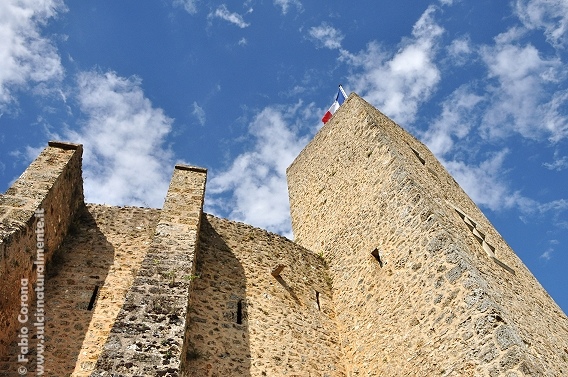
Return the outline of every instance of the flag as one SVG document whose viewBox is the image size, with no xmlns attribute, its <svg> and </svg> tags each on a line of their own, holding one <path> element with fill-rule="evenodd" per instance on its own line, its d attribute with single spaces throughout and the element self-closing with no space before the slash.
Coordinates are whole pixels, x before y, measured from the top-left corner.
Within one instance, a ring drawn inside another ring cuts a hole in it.
<svg viewBox="0 0 568 377">
<path fill-rule="evenodd" d="M 339 87 L 337 95 L 334 102 L 325 114 L 322 119 L 322 122 L 325 124 L 339 108 L 343 103 L 346 100 L 347 96 L 341 85 L 339 85 Z"/>
</svg>

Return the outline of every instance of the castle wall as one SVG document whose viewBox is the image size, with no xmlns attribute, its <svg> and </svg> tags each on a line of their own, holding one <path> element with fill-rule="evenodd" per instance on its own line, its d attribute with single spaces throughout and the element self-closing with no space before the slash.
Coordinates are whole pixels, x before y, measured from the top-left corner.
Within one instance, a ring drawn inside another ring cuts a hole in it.
<svg viewBox="0 0 568 377">
<path fill-rule="evenodd" d="M 176 165 L 163 208 L 149 249 L 129 291 L 91 376 L 104 376 L 110 373 L 126 376 L 170 376 L 179 375 L 181 362 L 188 350 L 184 337 L 187 322 L 188 298 L 192 288 L 195 269 L 195 256 L 199 234 L 207 170 L 183 165 Z"/>
<path fill-rule="evenodd" d="M 0 290 L 0 355 L 5 355 L 10 344 L 15 342 L 16 336 L 24 326 L 30 331 L 29 336 L 35 335 L 33 324 L 36 319 L 36 294 L 35 289 L 42 290 L 44 283 L 44 265 L 49 262 L 54 251 L 61 243 L 76 213 L 83 204 L 83 194 L 81 168 L 82 145 L 50 142 L 48 146 L 4 194 L 0 196 L 0 278 L 2 282 Z M 18 314 L 27 309 L 28 321 L 24 323 L 18 322 Z M 43 219 L 34 215 L 36 210 L 43 210 Z M 41 234 L 43 230 L 44 242 L 40 243 L 37 236 Z M 27 286 L 22 287 L 22 282 L 27 280 Z"/>
<path fill-rule="evenodd" d="M 288 169 L 288 175 L 292 221 L 296 242 L 317 253 L 321 252 L 329 263 L 342 351 L 347 375 L 416 376 L 500 375 L 517 376 L 529 375 L 556 376 L 568 373 L 568 319 L 542 288 L 477 207 L 431 154 L 426 147 L 356 95 L 352 95 Z"/>
<path fill-rule="evenodd" d="M 328 273 L 322 258 L 280 236 L 240 223 L 221 219 L 208 215 L 202 220 L 194 286 L 191 296 L 187 334 L 189 349 L 185 359 L 184 376 L 345 376 L 341 362 Z"/>
<path fill-rule="evenodd" d="M 150 245 L 158 219 L 160 210 L 134 207 L 116 207 L 88 204 L 70 228 L 68 235 L 55 253 L 51 263 L 45 288 L 48 320 L 46 322 L 45 335 L 50 344 L 45 350 L 45 376 L 71 376 L 75 377 L 88 376 L 92 372 L 123 303 Z M 17 349 L 9 353 L 16 356 Z M 19 364 L 13 361 L 12 366 Z"/>
</svg>

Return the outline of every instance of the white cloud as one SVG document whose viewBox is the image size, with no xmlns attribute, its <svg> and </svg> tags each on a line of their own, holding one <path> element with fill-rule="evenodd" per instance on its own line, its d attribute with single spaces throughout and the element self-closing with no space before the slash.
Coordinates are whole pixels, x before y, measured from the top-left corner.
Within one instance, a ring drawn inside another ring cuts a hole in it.
<svg viewBox="0 0 568 377">
<path fill-rule="evenodd" d="M 550 211 L 557 212 L 568 210 L 568 200 L 564 199 L 558 199 L 560 200 L 555 200 L 550 202 L 539 205 L 539 208 L 540 212 L 545 213 Z"/>
<path fill-rule="evenodd" d="M 472 46 L 470 39 L 466 37 L 454 40 L 446 50 L 451 64 L 455 67 L 471 61 L 479 61 L 486 65 L 487 75 L 460 87 L 442 102 L 441 113 L 422 134 L 422 139 L 437 156 L 469 195 L 478 205 L 496 211 L 506 209 L 518 210 L 522 214 L 557 216 L 563 211 L 564 200 L 541 203 L 525 196 L 519 191 L 515 191 L 504 178 L 507 173 L 503 167 L 507 154 L 506 149 L 497 152 L 485 160 L 479 161 L 479 150 L 475 147 L 481 142 L 489 148 L 486 141 L 501 143 L 509 137 L 518 134 L 526 138 L 540 140 L 544 137 L 556 144 L 568 136 L 568 92 L 562 86 L 567 75 L 566 68 L 558 57 L 543 57 L 534 45 L 519 43 L 528 35 L 525 27 L 513 27 L 495 37 L 495 44 L 491 46 Z M 553 162 L 543 164 L 550 169 L 563 169 L 567 160 L 556 155 Z"/>
<path fill-rule="evenodd" d="M 568 2 L 565 0 L 517 0 L 515 6 L 515 10 L 519 18 L 528 29 L 544 29 L 544 33 L 549 43 L 556 47 L 565 47 L 568 41 Z"/>
<path fill-rule="evenodd" d="M 26 1 L 8 0 L 2 0 L 0 6 L 0 109 L 15 100 L 13 92 L 32 84 L 44 83 L 54 80 L 60 80 L 63 76 L 63 68 L 57 50 L 50 40 L 40 35 L 40 28 L 50 19 L 56 16 L 58 12 L 65 11 L 64 3 L 59 0 Z M 45 88 L 41 89 L 45 92 Z"/>
<path fill-rule="evenodd" d="M 550 202 L 544 203 L 539 203 L 537 207 L 539 214 L 547 219 L 555 227 L 561 229 L 568 229 L 568 221 L 566 221 L 566 213 L 568 210 L 568 199 L 558 199 Z M 557 240 L 550 240 L 551 244 L 558 242 Z"/>
<path fill-rule="evenodd" d="M 296 7 L 298 11 L 302 11 L 303 7 L 301 2 L 298 0 L 274 0 L 274 4 L 281 7 L 282 13 L 283 15 L 287 14 L 288 10 L 292 5 Z"/>
<path fill-rule="evenodd" d="M 462 66 L 466 64 L 471 58 L 474 53 L 471 43 L 470 38 L 466 36 L 453 40 L 449 47 L 447 48 L 448 54 L 452 61 L 454 65 L 458 66 Z"/>
<path fill-rule="evenodd" d="M 25 151 L 24 155 L 26 160 L 30 162 L 36 159 L 39 155 L 45 148 L 45 147 L 46 146 L 42 145 L 37 147 L 27 146 L 25 147 Z"/>
<path fill-rule="evenodd" d="M 285 170 L 295 158 L 308 141 L 308 137 L 302 137 L 297 134 L 293 118 L 302 118 L 302 123 L 306 122 L 308 117 L 312 117 L 314 110 L 311 106 L 302 110 L 300 102 L 293 109 L 274 106 L 266 108 L 257 114 L 249 126 L 249 133 L 254 140 L 254 146 L 238 156 L 227 170 L 211 176 L 207 190 L 209 197 L 206 201 L 210 207 L 208 211 L 226 214 L 228 217 L 291 237 L 291 230 Z"/>
<path fill-rule="evenodd" d="M 202 127 L 205 123 L 206 119 L 206 115 L 205 110 L 194 101 L 192 105 L 193 109 L 192 113 L 196 118 Z"/>
<path fill-rule="evenodd" d="M 172 162 L 172 153 L 164 147 L 164 139 L 170 131 L 173 120 L 167 117 L 161 109 L 153 107 L 142 91 L 140 79 L 135 77 L 127 78 L 120 77 L 113 73 L 83 72 L 78 77 L 78 102 L 86 120 L 79 131 L 67 131 L 65 136 L 71 140 L 84 144 L 84 168 L 83 172 L 86 200 L 90 202 L 118 205 L 137 205 L 161 208 L 170 181 Z"/>
<path fill-rule="evenodd" d="M 566 68 L 558 58 L 544 59 L 533 45 L 520 46 L 510 41 L 509 36 L 503 38 L 499 36 L 495 45 L 482 48 L 481 53 L 482 58 L 488 69 L 488 79 L 491 80 L 487 87 L 487 91 L 491 104 L 485 114 L 482 127 L 486 135 L 490 137 L 505 137 L 512 132 L 520 133 L 525 138 L 537 139 L 545 135 L 551 140 L 556 142 L 568 136 L 568 91 L 555 91 L 559 80 L 566 75 Z"/>
<path fill-rule="evenodd" d="M 552 170 L 560 171 L 568 168 L 568 156 L 564 156 L 560 157 L 558 151 L 555 151 L 554 156 L 554 160 L 551 162 L 547 163 L 543 163 L 543 164 L 547 169 Z"/>
<path fill-rule="evenodd" d="M 180 6 L 184 8 L 189 14 L 196 14 L 198 10 L 197 9 L 197 0 L 174 0 L 173 3 L 174 6 Z"/>
<path fill-rule="evenodd" d="M 215 11 L 208 16 L 211 17 L 215 17 L 220 18 L 230 23 L 234 24 L 240 28 L 245 28 L 251 25 L 245 22 L 242 16 L 235 12 L 229 12 L 225 4 L 220 5 Z M 247 13 L 253 12 L 251 8 Z"/>
<path fill-rule="evenodd" d="M 319 26 L 310 28 L 309 33 L 310 37 L 315 41 L 318 47 L 324 47 L 330 49 L 337 49 L 341 48 L 341 43 L 344 37 L 340 31 L 336 29 L 324 22 Z"/>
<path fill-rule="evenodd" d="M 562 90 L 564 91 L 559 91 L 553 94 L 550 101 L 541 105 L 543 117 L 541 121 L 545 129 L 549 134 L 549 140 L 555 143 L 568 137 L 568 90 Z"/>
<path fill-rule="evenodd" d="M 562 214 L 568 210 L 568 199 L 559 199 L 548 202 L 542 203 L 525 196 L 519 191 L 512 191 L 505 178 L 503 164 L 508 151 L 506 149 L 494 154 L 484 161 L 477 163 L 468 163 L 456 160 L 448 161 L 440 160 L 450 173 L 473 201 L 480 206 L 488 208 L 493 211 L 498 211 L 510 209 L 519 211 L 522 217 L 528 215 L 533 218 L 537 217 L 550 219 L 555 227 L 562 228 L 567 227 Z"/>
<path fill-rule="evenodd" d="M 540 255 L 540 258 L 545 260 L 548 261 L 552 258 L 552 253 L 555 251 L 551 248 L 548 249 Z"/>
<path fill-rule="evenodd" d="M 434 60 L 437 50 L 436 45 L 444 30 L 434 21 L 434 13 L 436 8 L 431 6 L 422 15 L 413 28 L 412 37 L 404 41 L 397 53 L 392 56 L 381 49 L 376 42 L 369 43 L 366 50 L 354 55 L 342 50 L 342 59 L 346 61 L 352 66 L 354 71 L 349 78 L 350 86 L 357 92 L 396 121 L 404 125 L 414 121 L 419 105 L 427 100 L 440 80 L 440 73 Z"/>
<path fill-rule="evenodd" d="M 538 205 L 535 201 L 524 196 L 518 191 L 512 193 L 503 177 L 503 163 L 508 151 L 506 149 L 496 153 L 488 159 L 477 164 L 468 164 L 462 161 L 441 161 L 444 165 L 459 184 L 476 204 L 483 206 L 495 211 L 506 209 L 516 208 L 525 213 L 530 213 L 535 211 Z"/>
<path fill-rule="evenodd" d="M 483 98 L 473 92 L 469 86 L 466 85 L 459 88 L 451 94 L 451 96 L 442 103 L 442 112 L 438 119 L 435 120 L 424 134 L 422 138 L 424 142 L 435 155 L 440 158 L 453 150 L 454 144 L 454 138 L 463 139 L 468 135 L 471 129 L 478 120 L 477 109 L 478 111 L 478 105 L 482 102 Z"/>
</svg>

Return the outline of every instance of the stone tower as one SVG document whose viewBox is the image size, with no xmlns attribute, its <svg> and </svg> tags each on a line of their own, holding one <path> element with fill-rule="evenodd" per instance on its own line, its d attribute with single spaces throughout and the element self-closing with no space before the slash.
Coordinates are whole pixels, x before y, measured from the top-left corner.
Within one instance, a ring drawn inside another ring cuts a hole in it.
<svg viewBox="0 0 568 377">
<path fill-rule="evenodd" d="M 347 375 L 401 376 L 405 375 L 440 376 L 555 376 L 568 375 L 568 319 L 492 226 L 488 220 L 425 146 L 384 115 L 353 93 L 347 101 L 301 153 L 287 170 L 293 230 L 297 243 L 317 253 L 322 253 L 329 266 L 342 355 Z"/>
<path fill-rule="evenodd" d="M 81 173 L 82 146 L 52 141 L 0 200 L 0 376 L 24 375 L 114 377 L 155 376 L 329 376 L 560 376 L 568 374 L 568 319 L 478 209 L 424 145 L 353 93 L 287 170 L 295 242 L 258 228 L 203 213 L 207 173 L 206 169 L 176 164 L 162 209 L 84 204 Z"/>
</svg>

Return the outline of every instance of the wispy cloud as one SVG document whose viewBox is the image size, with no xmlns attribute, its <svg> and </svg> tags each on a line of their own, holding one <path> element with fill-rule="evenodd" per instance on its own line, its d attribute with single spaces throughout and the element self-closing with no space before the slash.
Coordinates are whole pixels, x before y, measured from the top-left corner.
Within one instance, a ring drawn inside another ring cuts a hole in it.
<svg viewBox="0 0 568 377">
<path fill-rule="evenodd" d="M 311 39 L 315 42 L 317 46 L 330 49 L 337 49 L 341 48 L 341 43 L 344 37 L 340 30 L 336 29 L 328 24 L 324 22 L 320 25 L 315 27 L 311 27 L 308 32 Z"/>
<path fill-rule="evenodd" d="M 547 250 L 540 255 L 540 258 L 545 260 L 548 261 L 552 258 L 552 255 L 554 251 L 552 248 L 548 248 Z"/>
<path fill-rule="evenodd" d="M 431 123 L 427 129 L 421 132 L 421 138 L 438 158 L 469 196 L 480 206 L 496 211 L 507 209 L 519 210 L 523 214 L 536 213 L 539 203 L 523 195 L 520 191 L 513 191 L 509 185 L 503 166 L 509 152 L 506 148 L 488 155 L 480 155 L 476 147 L 481 141 L 479 126 L 483 117 L 483 111 L 487 106 L 488 98 L 475 92 L 475 85 L 463 85 L 457 89 L 447 98 L 442 103 L 441 114 Z"/>
<path fill-rule="evenodd" d="M 222 19 L 239 27 L 240 28 L 245 28 L 251 25 L 244 21 L 243 16 L 235 12 L 230 12 L 225 4 L 220 5 L 215 11 L 210 14 L 209 17 L 216 17 Z M 252 8 L 247 12 L 248 13 L 252 12 Z"/>
<path fill-rule="evenodd" d="M 280 6 L 283 15 L 287 14 L 288 11 L 291 6 L 295 6 L 298 11 L 302 11 L 303 9 L 302 3 L 298 0 L 274 0 L 274 4 L 277 6 Z"/>
<path fill-rule="evenodd" d="M 198 10 L 197 8 L 197 4 L 198 0 L 174 0 L 173 3 L 174 6 L 178 6 L 182 7 L 190 14 L 196 14 Z"/>
<path fill-rule="evenodd" d="M 564 155 L 565 156 L 560 156 L 559 152 L 555 150 L 554 155 L 554 160 L 551 162 L 543 163 L 543 166 L 550 170 L 554 170 L 559 171 L 564 170 L 568 168 L 568 156 Z"/>
<path fill-rule="evenodd" d="M 453 65 L 458 66 L 462 66 L 470 61 L 475 52 L 473 47 L 472 47 L 470 38 L 468 36 L 464 36 L 457 39 L 453 40 L 447 49 L 448 56 L 451 60 Z"/>
<path fill-rule="evenodd" d="M 460 185 L 477 204 L 495 211 L 514 208 L 519 209 L 524 213 L 530 213 L 535 211 L 538 205 L 535 201 L 524 196 L 518 191 L 512 192 L 505 181 L 502 178 L 504 160 L 509 151 L 505 149 L 490 156 L 486 159 L 478 163 L 468 163 L 461 161 L 454 160 L 450 161 L 442 161 L 450 173 Z"/>
<path fill-rule="evenodd" d="M 419 104 L 426 102 L 440 80 L 440 73 L 435 60 L 438 41 L 444 30 L 434 20 L 435 7 L 431 6 L 422 15 L 413 28 L 412 37 L 405 40 L 396 54 L 392 55 L 381 49 L 377 42 L 368 43 L 367 49 L 357 54 L 342 51 L 342 59 L 352 66 L 353 72 L 348 79 L 352 88 L 396 121 L 406 125 L 412 123 L 415 119 Z"/>
<path fill-rule="evenodd" d="M 564 0 L 517 0 L 515 4 L 515 10 L 519 18 L 528 29 L 543 29 L 548 42 L 557 47 L 565 47 L 568 43 L 568 3 Z"/>
<path fill-rule="evenodd" d="M 442 111 L 439 117 L 433 121 L 429 127 L 422 135 L 423 140 L 434 154 L 440 158 L 450 152 L 454 152 L 455 139 L 462 139 L 469 135 L 470 131 L 479 120 L 479 115 L 477 114 L 478 106 L 483 100 L 482 96 L 476 94 L 468 84 L 460 87 L 449 96 L 442 104 Z"/>
<path fill-rule="evenodd" d="M 195 117 L 200 125 L 203 126 L 205 123 L 206 119 L 206 115 L 205 110 L 194 101 L 192 105 L 193 109 L 192 113 Z"/>
<path fill-rule="evenodd" d="M 562 84 L 567 75 L 566 68 L 559 57 L 546 57 L 533 45 L 522 42 L 528 32 L 524 27 L 515 26 L 496 36 L 492 45 L 474 46 L 467 37 L 454 40 L 446 49 L 449 64 L 456 67 L 472 61 L 482 64 L 487 73 L 458 88 L 442 101 L 441 113 L 422 133 L 422 138 L 476 203 L 492 210 L 514 209 L 523 214 L 542 214 L 546 212 L 555 217 L 564 210 L 556 201 L 541 203 L 524 195 L 519 191 L 514 191 L 507 183 L 504 165 L 508 150 L 502 147 L 510 137 L 519 135 L 536 141 L 558 143 L 568 137 L 568 94 Z M 499 149 L 490 157 L 480 161 L 475 146 L 482 144 L 491 149 L 488 141 Z M 543 164 L 550 169 L 563 169 L 567 163 L 566 159 L 555 154 L 554 162 Z"/>
<path fill-rule="evenodd" d="M 541 213 L 545 213 L 550 211 L 558 213 L 559 212 L 568 210 L 568 200 L 566 199 L 558 199 L 560 200 L 555 200 L 550 202 L 539 205 L 539 210 Z"/>
<path fill-rule="evenodd" d="M 144 95 L 141 85 L 141 80 L 135 77 L 123 78 L 113 72 L 101 73 L 92 71 L 81 73 L 77 79 L 78 92 L 77 99 L 85 120 L 80 130 L 68 130 L 65 136 L 69 139 L 84 144 L 84 182 L 86 201 L 119 205 L 137 205 L 161 208 L 169 183 L 171 171 L 163 167 L 172 166 L 172 153 L 164 146 L 165 138 L 170 131 L 173 121 L 165 115 L 162 109 L 154 108 L 149 100 Z"/>
<path fill-rule="evenodd" d="M 558 240 L 554 239 L 549 239 L 551 240 L 548 240 L 549 247 L 540 255 L 540 258 L 546 260 L 544 261 L 548 261 L 553 258 L 556 249 L 560 243 Z"/>
<path fill-rule="evenodd" d="M 254 141 L 253 147 L 237 156 L 229 168 L 223 172 L 211 174 L 211 178 L 208 183 L 208 211 L 222 215 L 291 237 L 291 229 L 285 170 L 308 142 L 308 137 L 299 136 L 296 123 L 313 122 L 313 106 L 303 106 L 300 102 L 293 108 L 277 106 L 267 107 L 257 114 L 249 126 L 249 133 Z"/>
<path fill-rule="evenodd" d="M 40 34 L 40 28 L 58 13 L 66 10 L 62 0 L 29 1 L 5 0 L 0 2 L 0 39 L 1 43 L 0 54 L 0 111 L 15 100 L 13 92 L 28 86 L 62 79 L 64 71 L 56 48 L 50 40 Z"/>
</svg>

